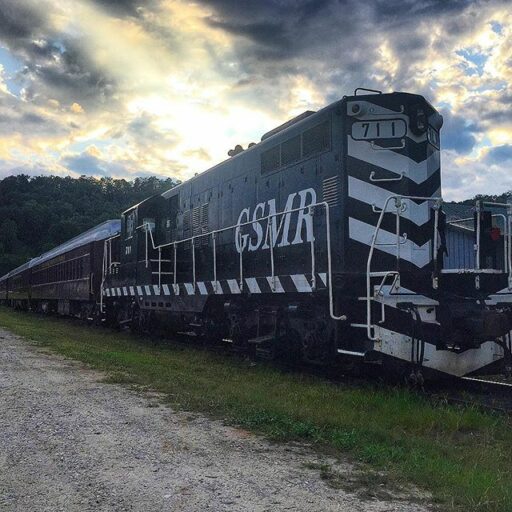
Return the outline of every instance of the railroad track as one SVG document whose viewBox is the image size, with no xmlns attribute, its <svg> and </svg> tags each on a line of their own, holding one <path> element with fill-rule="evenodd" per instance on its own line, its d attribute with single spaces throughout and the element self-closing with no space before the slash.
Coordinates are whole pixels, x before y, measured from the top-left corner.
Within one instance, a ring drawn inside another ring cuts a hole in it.
<svg viewBox="0 0 512 512">
<path fill-rule="evenodd" d="M 505 414 L 512 415 L 512 384 L 510 383 L 478 378 L 468 377 L 464 377 L 457 379 L 452 379 L 443 383 L 428 383 L 425 389 L 426 395 L 431 399 L 438 402 L 475 408 L 483 410 Z"/>
<path fill-rule="evenodd" d="M 501 414 L 512 415 L 512 383 L 481 378 L 467 377 L 446 379 L 442 381 L 428 381 L 421 387 L 411 387 L 406 384 L 399 384 L 412 390 L 438 404 L 447 404 Z M 356 371 L 348 367 L 340 366 L 322 366 L 306 362 L 293 363 L 281 361 L 273 361 L 272 366 L 281 371 L 289 373 L 302 373 L 309 376 L 322 379 L 332 384 L 353 387 L 374 385 L 381 380 L 386 382 L 387 378 L 377 372 L 369 373 L 361 372 L 361 367 L 356 367 Z M 233 351 L 231 345 L 227 343 L 212 345 L 186 333 L 175 334 L 172 338 L 166 338 L 166 342 L 175 342 L 189 346 L 191 339 L 195 338 L 204 349 L 239 359 L 250 359 L 252 364 L 260 364 L 264 362 L 249 357 L 246 353 Z M 391 385 L 397 385 L 394 381 Z"/>
</svg>

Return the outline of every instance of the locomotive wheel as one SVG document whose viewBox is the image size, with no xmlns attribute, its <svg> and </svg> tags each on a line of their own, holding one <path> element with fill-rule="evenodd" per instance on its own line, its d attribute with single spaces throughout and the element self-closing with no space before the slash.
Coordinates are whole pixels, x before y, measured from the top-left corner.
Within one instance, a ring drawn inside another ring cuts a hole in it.
<svg viewBox="0 0 512 512">
<path fill-rule="evenodd" d="M 142 332 L 141 327 L 141 314 L 140 309 L 137 305 L 132 308 L 132 314 L 131 318 L 130 327 L 131 332 L 135 333 L 139 333 Z"/>
<path fill-rule="evenodd" d="M 239 321 L 235 320 L 231 325 L 231 338 L 234 350 L 246 350 L 247 346 L 247 337 L 244 335 L 242 327 Z"/>
</svg>

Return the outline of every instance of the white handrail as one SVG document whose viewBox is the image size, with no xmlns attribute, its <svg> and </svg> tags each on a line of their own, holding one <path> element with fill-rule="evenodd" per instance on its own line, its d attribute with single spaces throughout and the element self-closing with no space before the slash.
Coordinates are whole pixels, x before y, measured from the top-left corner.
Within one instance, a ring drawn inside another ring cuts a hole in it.
<svg viewBox="0 0 512 512">
<path fill-rule="evenodd" d="M 387 198 L 381 211 L 379 217 L 375 230 L 372 236 L 370 248 L 367 261 L 366 276 L 366 295 L 367 321 L 366 326 L 368 339 L 372 341 L 377 341 L 378 339 L 372 331 L 373 329 L 371 314 L 371 303 L 372 299 L 371 292 L 371 277 L 384 277 L 385 280 L 388 275 L 392 275 L 399 274 L 398 270 L 371 273 L 371 267 L 373 256 L 377 243 L 377 239 L 385 214 L 393 212 L 387 212 L 387 208 L 390 202 L 394 199 L 396 211 L 395 214 L 399 217 L 403 205 L 402 200 L 413 200 L 435 202 L 437 206 L 443 200 L 439 197 L 404 196 L 402 195 L 392 195 Z M 397 230 L 397 240 L 396 244 L 397 250 L 397 266 L 399 262 L 400 248 L 399 220 L 396 224 Z M 434 255 L 438 248 L 434 247 Z"/>
<path fill-rule="evenodd" d="M 180 240 L 158 245 L 155 245 L 153 234 L 149 223 L 143 223 L 135 229 L 145 228 L 146 232 L 146 238 L 147 242 L 150 240 L 152 249 L 155 250 L 173 245 L 174 247 L 174 284 L 177 284 L 176 279 L 176 251 L 177 245 L 194 240 L 198 238 L 209 236 L 215 236 L 220 233 L 231 230 L 238 229 L 240 253 L 240 289 L 243 290 L 243 257 L 242 236 L 239 228 L 259 222 L 264 221 L 271 223 L 271 219 L 301 211 L 308 210 L 317 207 L 321 207 L 325 208 L 326 214 L 326 234 L 327 256 L 327 276 L 329 303 L 329 313 L 332 319 L 337 320 L 346 320 L 346 315 L 336 315 L 334 311 L 334 298 L 332 278 L 332 263 L 330 225 L 330 208 L 327 202 L 324 201 L 302 207 L 295 208 L 274 213 L 249 221 L 197 235 Z M 272 248 L 279 235 L 284 219 L 283 219 L 280 224 L 276 234 L 272 233 L 272 238 L 271 242 Z M 148 242 L 146 244 L 146 261 L 148 261 Z M 313 284 L 316 284 L 316 276 L 313 276 Z M 216 279 L 216 265 L 214 265 L 215 275 Z"/>
</svg>

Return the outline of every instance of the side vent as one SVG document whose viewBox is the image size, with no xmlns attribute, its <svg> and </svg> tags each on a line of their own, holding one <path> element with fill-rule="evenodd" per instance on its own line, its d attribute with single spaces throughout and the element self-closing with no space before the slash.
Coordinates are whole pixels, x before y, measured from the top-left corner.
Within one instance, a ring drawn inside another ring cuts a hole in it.
<svg viewBox="0 0 512 512">
<path fill-rule="evenodd" d="M 201 206 L 201 217 L 200 221 L 201 229 L 201 234 L 205 234 L 209 232 L 209 216 L 208 211 L 209 207 L 209 203 L 206 203 Z M 204 236 L 199 241 L 201 246 L 209 245 L 209 241 L 210 237 Z"/>
<path fill-rule="evenodd" d="M 328 178 L 323 181 L 323 200 L 332 208 L 340 205 L 340 181 L 338 176 L 335 176 Z"/>
</svg>

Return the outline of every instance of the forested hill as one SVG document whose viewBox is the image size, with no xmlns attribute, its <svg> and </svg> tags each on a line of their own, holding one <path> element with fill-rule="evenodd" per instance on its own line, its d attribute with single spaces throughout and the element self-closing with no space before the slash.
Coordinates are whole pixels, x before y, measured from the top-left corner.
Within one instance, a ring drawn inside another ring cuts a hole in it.
<svg viewBox="0 0 512 512">
<path fill-rule="evenodd" d="M 148 197 L 172 188 L 177 183 L 174 179 L 140 178 L 130 181 L 122 179 L 82 177 L 78 178 L 49 176 L 30 177 L 22 175 L 8 177 L 0 181 L 0 276 L 31 258 L 73 237 L 107 219 L 118 218 L 122 211 Z"/>
</svg>

